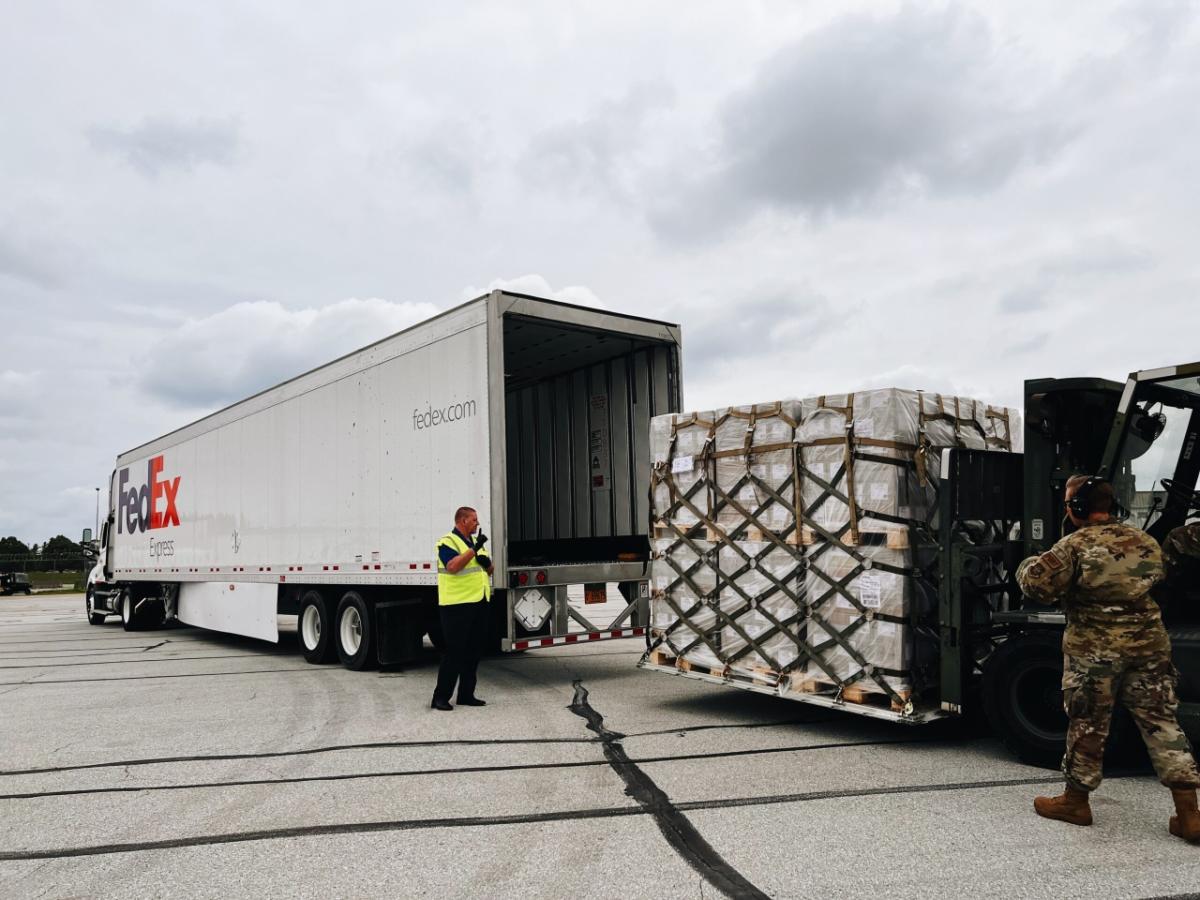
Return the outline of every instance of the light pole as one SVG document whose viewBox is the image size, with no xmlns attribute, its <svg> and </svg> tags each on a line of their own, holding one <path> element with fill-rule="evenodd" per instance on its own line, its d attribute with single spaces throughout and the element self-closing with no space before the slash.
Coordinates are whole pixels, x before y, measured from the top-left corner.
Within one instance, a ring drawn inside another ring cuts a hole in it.
<svg viewBox="0 0 1200 900">
<path fill-rule="evenodd" d="M 100 487 L 95 487 L 95 506 L 96 504 L 95 525 L 95 530 L 93 534 L 93 539 L 99 541 L 99 507 Z"/>
</svg>

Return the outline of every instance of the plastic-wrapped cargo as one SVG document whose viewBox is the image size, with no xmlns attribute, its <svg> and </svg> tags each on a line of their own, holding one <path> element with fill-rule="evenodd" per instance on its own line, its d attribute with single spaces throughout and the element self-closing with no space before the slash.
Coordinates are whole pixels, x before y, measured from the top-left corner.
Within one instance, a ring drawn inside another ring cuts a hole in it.
<svg viewBox="0 0 1200 900">
<path fill-rule="evenodd" d="M 950 446 L 1019 451 L 1020 413 L 968 399 L 908 390 L 884 389 L 660 417 L 653 420 L 651 645 L 640 664 L 816 703 L 841 705 L 868 714 L 919 721 L 939 714 L 924 698 L 934 692 L 937 676 L 936 586 L 933 582 L 940 449 Z"/>
</svg>

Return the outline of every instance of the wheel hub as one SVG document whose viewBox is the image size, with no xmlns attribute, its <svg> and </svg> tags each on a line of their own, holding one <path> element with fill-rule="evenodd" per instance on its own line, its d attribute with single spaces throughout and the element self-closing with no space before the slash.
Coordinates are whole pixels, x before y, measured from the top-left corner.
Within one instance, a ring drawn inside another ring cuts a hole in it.
<svg viewBox="0 0 1200 900">
<path fill-rule="evenodd" d="M 315 606 L 310 605 L 305 608 L 301 622 L 301 635 L 305 648 L 311 651 L 316 649 L 321 637 L 321 618 Z"/>
<path fill-rule="evenodd" d="M 362 639 L 362 624 L 361 617 L 357 609 L 353 607 L 347 607 L 343 613 L 341 620 L 340 633 L 342 648 L 348 656 L 354 656 L 360 648 Z"/>
</svg>

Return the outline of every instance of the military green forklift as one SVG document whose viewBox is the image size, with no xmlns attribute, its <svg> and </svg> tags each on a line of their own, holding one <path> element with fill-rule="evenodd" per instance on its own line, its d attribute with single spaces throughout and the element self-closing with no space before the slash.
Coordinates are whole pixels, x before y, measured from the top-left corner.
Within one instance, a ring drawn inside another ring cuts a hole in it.
<svg viewBox="0 0 1200 900">
<path fill-rule="evenodd" d="M 964 714 L 981 704 L 991 727 L 1017 757 L 1030 764 L 1056 768 L 1062 756 L 1067 723 L 1061 696 L 1063 612 L 1023 597 L 1013 577 L 1021 559 L 1047 550 L 1071 527 L 1064 517 L 1064 484 L 1073 473 L 1095 474 L 1112 482 L 1126 523 L 1142 528 L 1161 542 L 1171 530 L 1200 513 L 1200 363 L 1132 373 L 1124 384 L 1095 378 L 1029 380 L 1025 385 L 1024 454 L 964 449 L 944 450 L 936 554 L 939 612 L 941 709 L 948 714 Z M 1180 721 L 1195 741 L 1200 729 L 1200 585 L 1193 579 L 1189 585 L 1163 585 L 1155 597 L 1162 606 L 1180 676 Z M 1140 743 L 1129 715 L 1118 709 L 1110 741 L 1111 752 L 1119 755 Z"/>
</svg>

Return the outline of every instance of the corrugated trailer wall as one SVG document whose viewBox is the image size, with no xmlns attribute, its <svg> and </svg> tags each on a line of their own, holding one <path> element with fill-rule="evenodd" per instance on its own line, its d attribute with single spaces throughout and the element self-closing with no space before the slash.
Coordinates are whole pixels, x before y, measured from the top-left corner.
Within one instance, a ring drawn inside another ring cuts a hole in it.
<svg viewBox="0 0 1200 900">
<path fill-rule="evenodd" d="M 507 464 L 510 540 L 518 541 L 634 535 L 647 533 L 650 470 L 649 425 L 652 416 L 670 411 L 672 347 L 664 345 L 645 349 L 545 379 L 507 393 Z M 604 479 L 602 486 L 592 484 L 595 476 Z"/>
</svg>

